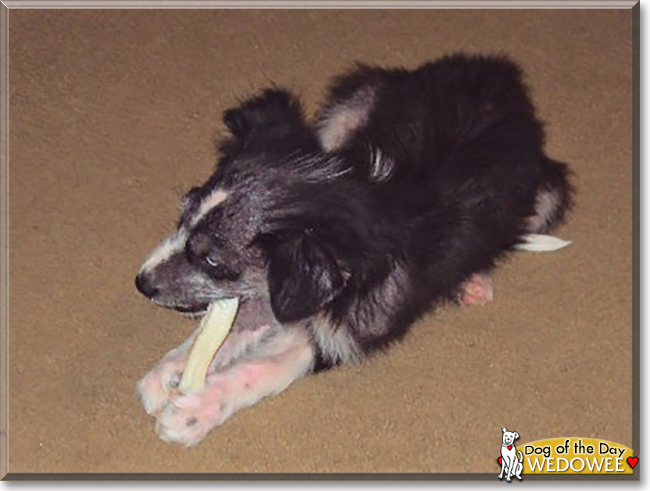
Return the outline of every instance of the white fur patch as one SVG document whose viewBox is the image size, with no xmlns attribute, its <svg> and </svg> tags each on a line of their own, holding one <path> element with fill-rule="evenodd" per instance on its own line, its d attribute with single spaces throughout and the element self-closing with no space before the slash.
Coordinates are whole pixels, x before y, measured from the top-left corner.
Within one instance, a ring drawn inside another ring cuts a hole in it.
<svg viewBox="0 0 650 491">
<path fill-rule="evenodd" d="M 373 89 L 369 87 L 364 87 L 356 92 L 352 97 L 333 106 L 325 110 L 319 126 L 318 136 L 322 146 L 325 151 L 331 151 L 341 147 L 353 131 L 365 123 L 372 108 L 375 100 L 375 93 Z"/>
<path fill-rule="evenodd" d="M 348 334 L 345 329 L 336 329 L 325 319 L 319 316 L 312 320 L 312 330 L 316 342 L 322 350 L 324 355 L 334 362 L 340 361 L 346 364 L 353 364 L 359 362 L 363 356 L 357 344 Z"/>
<path fill-rule="evenodd" d="M 140 272 L 148 272 L 154 269 L 157 265 L 161 264 L 170 259 L 172 255 L 183 250 L 187 241 L 188 235 L 185 229 L 179 229 L 162 243 L 152 252 L 143 265 Z"/>
<path fill-rule="evenodd" d="M 204 216 L 217 206 L 226 200 L 228 196 L 227 192 L 221 189 L 215 189 L 212 193 L 203 200 L 196 214 L 192 219 L 191 225 L 194 225 L 200 221 Z"/>
<path fill-rule="evenodd" d="M 217 352 L 210 367 L 209 371 L 214 372 L 230 364 L 248 351 L 256 350 L 268 334 L 272 326 L 268 325 L 264 325 L 254 330 L 247 329 L 238 331 L 233 329 Z"/>
<path fill-rule="evenodd" d="M 300 175 L 305 182 L 324 182 L 337 179 L 353 171 L 353 168 L 348 166 L 345 162 L 335 157 L 331 157 L 324 161 L 316 156 L 310 155 L 305 155 L 294 162 L 293 173 Z"/>
<path fill-rule="evenodd" d="M 388 180 L 394 171 L 395 165 L 394 161 L 390 158 L 383 155 L 382 151 L 378 148 L 373 148 L 371 152 L 371 164 L 370 179 L 376 182 L 380 182 Z"/>
<path fill-rule="evenodd" d="M 528 230 L 535 232 L 539 231 L 548 223 L 552 220 L 552 217 L 558 207 L 561 199 L 555 191 L 544 190 L 539 193 L 536 198 L 535 215 L 528 219 Z"/>
</svg>

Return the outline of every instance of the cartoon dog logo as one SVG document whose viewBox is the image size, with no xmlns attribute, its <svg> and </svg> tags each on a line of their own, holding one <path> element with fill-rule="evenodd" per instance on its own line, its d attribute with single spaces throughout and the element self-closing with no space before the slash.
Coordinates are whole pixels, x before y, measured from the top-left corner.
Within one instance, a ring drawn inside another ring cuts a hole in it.
<svg viewBox="0 0 650 491">
<path fill-rule="evenodd" d="M 519 438 L 519 434 L 516 432 L 510 432 L 504 427 L 502 427 L 503 437 L 502 435 L 501 456 L 500 461 L 502 468 L 498 478 L 502 480 L 505 473 L 506 477 L 506 481 L 510 483 L 512 475 L 516 477 L 520 480 L 522 480 L 521 473 L 523 469 L 523 457 L 522 452 L 517 450 L 515 446 L 514 441 Z M 518 453 L 519 458 L 516 457 Z"/>
</svg>

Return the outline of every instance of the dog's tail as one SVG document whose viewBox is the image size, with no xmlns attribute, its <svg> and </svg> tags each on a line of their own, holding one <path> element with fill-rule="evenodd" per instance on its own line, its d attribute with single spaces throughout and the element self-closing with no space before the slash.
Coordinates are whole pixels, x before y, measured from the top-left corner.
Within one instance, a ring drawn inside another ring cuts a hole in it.
<svg viewBox="0 0 650 491">
<path fill-rule="evenodd" d="M 519 459 L 518 459 L 520 463 L 523 463 L 523 455 L 521 451 L 519 450 L 517 450 L 518 456 L 519 454 Z"/>
</svg>

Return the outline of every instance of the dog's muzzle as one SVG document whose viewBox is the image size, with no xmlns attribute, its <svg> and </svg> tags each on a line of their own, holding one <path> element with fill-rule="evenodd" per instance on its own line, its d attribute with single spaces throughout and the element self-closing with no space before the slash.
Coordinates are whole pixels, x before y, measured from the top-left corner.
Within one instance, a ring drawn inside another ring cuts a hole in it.
<svg viewBox="0 0 650 491">
<path fill-rule="evenodd" d="M 184 314 L 203 314 L 207 309 L 209 304 L 205 302 L 172 303 L 168 303 L 159 298 L 160 293 L 160 289 L 154 285 L 151 279 L 151 276 L 141 271 L 135 278 L 135 285 L 138 291 L 150 300 L 159 305 L 166 308 L 173 309 Z"/>
</svg>

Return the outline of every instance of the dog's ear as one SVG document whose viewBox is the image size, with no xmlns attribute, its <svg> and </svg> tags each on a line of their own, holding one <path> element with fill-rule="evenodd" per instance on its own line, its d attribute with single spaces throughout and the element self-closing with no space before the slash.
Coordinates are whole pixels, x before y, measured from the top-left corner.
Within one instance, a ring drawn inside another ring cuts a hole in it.
<svg viewBox="0 0 650 491">
<path fill-rule="evenodd" d="M 343 289 L 347 275 L 341 269 L 336 259 L 313 232 L 308 230 L 299 232 L 290 237 L 275 237 L 267 243 L 267 253 L 268 283 L 272 309 L 275 316 L 282 323 L 294 322 L 314 314 L 333 299 Z"/>
<path fill-rule="evenodd" d="M 507 432 L 507 429 L 504 427 L 502 427 L 502 431 L 503 433 Z"/>
<path fill-rule="evenodd" d="M 244 101 L 237 107 L 226 110 L 223 115 L 224 124 L 236 138 L 245 140 L 260 130 L 264 131 L 274 127 L 304 125 L 303 111 L 299 100 L 287 90 L 279 88 L 265 89 L 257 96 Z"/>
<path fill-rule="evenodd" d="M 514 440 L 518 439 L 519 437 L 519 436 L 518 432 L 514 432 Z"/>
</svg>

